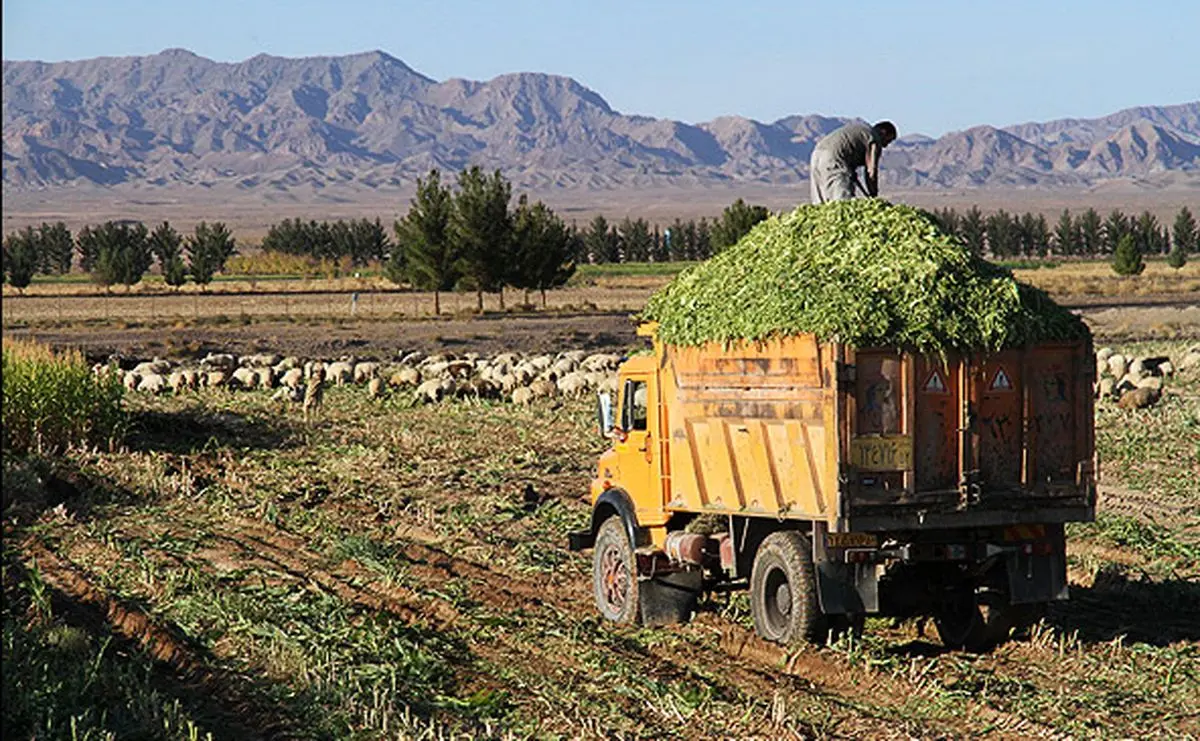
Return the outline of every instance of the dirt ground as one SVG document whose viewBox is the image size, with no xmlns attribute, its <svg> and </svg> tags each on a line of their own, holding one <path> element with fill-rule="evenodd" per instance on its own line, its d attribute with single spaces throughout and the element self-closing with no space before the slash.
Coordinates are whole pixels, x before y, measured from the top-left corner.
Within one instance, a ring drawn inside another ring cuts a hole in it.
<svg viewBox="0 0 1200 741">
<path fill-rule="evenodd" d="M 501 314 L 414 319 L 383 319 L 286 321 L 276 320 L 178 327 L 172 324 L 148 326 L 72 326 L 6 330 L 6 335 L 33 337 L 57 347 L 77 347 L 95 361 L 115 354 L 132 358 L 201 356 L 208 352 L 244 353 L 266 351 L 309 357 L 335 357 L 343 355 L 388 359 L 404 351 L 475 352 L 485 356 L 507 351 L 538 353 L 573 348 L 601 351 L 619 351 L 640 345 L 633 311 L 587 313 Z M 1098 343 L 1133 338 L 1200 338 L 1200 303 L 1169 298 L 1158 300 L 1141 298 L 1137 304 L 1116 305 L 1098 299 L 1077 308 L 1094 332 Z"/>
</svg>

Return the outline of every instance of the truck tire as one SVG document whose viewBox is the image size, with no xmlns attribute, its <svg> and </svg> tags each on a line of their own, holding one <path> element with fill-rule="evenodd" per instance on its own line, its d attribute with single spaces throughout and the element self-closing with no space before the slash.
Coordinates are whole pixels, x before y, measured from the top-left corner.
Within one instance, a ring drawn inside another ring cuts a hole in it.
<svg viewBox="0 0 1200 741">
<path fill-rule="evenodd" d="M 959 599 L 945 603 L 935 610 L 934 621 L 939 637 L 946 648 L 977 653 L 985 652 L 1008 640 L 1013 629 L 1013 611 L 1004 595 L 990 592 L 965 594 Z"/>
<path fill-rule="evenodd" d="M 598 529 L 593 552 L 593 572 L 594 598 L 598 609 L 604 618 L 619 623 L 636 623 L 639 614 L 637 569 L 634 551 L 629 541 L 621 518 L 614 515 L 605 520 Z"/>
<path fill-rule="evenodd" d="M 815 573 L 810 544 L 803 534 L 793 531 L 779 531 L 767 536 L 757 550 L 753 564 L 750 585 L 751 611 L 756 631 L 763 639 L 786 645 L 802 640 L 817 642 L 823 639 L 826 633 L 824 617 L 821 613 L 816 592 Z"/>
</svg>

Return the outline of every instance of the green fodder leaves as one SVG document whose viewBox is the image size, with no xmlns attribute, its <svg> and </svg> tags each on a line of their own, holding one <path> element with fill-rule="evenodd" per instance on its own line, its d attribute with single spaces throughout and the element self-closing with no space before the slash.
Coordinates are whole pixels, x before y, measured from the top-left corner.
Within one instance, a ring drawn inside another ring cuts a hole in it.
<svg viewBox="0 0 1200 741">
<path fill-rule="evenodd" d="M 975 257 L 953 236 L 944 232 L 924 211 L 872 198 L 805 207 L 761 222 L 737 244 L 708 261 L 686 270 L 649 300 L 642 318 L 659 323 L 659 338 L 670 344 L 696 345 L 711 341 L 763 340 L 775 335 L 813 333 L 822 339 L 862 346 L 885 345 L 911 346 L 928 353 L 952 349 L 996 349 L 1041 341 L 1082 338 L 1089 332 L 1081 320 L 1053 302 L 1045 292 L 1017 282 L 1010 271 Z"/>
<path fill-rule="evenodd" d="M 31 451 L 48 454 L 78 445 L 114 443 L 124 427 L 124 416 L 121 406 L 123 387 L 116 373 L 93 374 L 82 355 L 77 352 L 56 353 L 39 343 L 7 340 L 3 344 L 2 378 L 3 388 L 2 421 L 4 450 L 23 454 Z"/>
</svg>

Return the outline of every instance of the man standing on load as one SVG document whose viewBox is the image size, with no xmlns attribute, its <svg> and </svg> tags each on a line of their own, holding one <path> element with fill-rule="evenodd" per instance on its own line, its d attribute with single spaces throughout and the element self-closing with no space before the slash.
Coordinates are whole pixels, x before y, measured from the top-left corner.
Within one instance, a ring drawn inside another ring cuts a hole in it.
<svg viewBox="0 0 1200 741">
<path fill-rule="evenodd" d="M 810 181 L 811 199 L 814 204 L 852 199 L 855 185 L 867 196 L 874 197 L 878 195 L 879 160 L 883 150 L 898 137 L 895 125 L 889 121 L 882 121 L 872 126 L 857 122 L 848 123 L 821 139 L 814 148 L 810 161 Z M 858 167 L 865 167 L 866 187 L 859 182 L 857 172 Z"/>
</svg>

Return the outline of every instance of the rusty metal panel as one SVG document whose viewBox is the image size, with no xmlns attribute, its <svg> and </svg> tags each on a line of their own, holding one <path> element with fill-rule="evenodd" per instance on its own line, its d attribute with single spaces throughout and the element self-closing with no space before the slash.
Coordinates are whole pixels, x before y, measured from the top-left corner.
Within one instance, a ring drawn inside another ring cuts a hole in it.
<svg viewBox="0 0 1200 741">
<path fill-rule="evenodd" d="M 979 371 L 975 378 L 978 394 L 977 426 L 978 430 L 978 455 L 980 480 L 984 490 L 1001 490 L 1018 488 L 1022 485 L 1024 406 L 1021 371 L 1023 359 L 1020 351 L 1012 350 L 985 356 L 978 363 Z"/>
<path fill-rule="evenodd" d="M 1038 353 L 1031 353 L 1028 364 L 1029 376 L 1026 381 L 1031 397 L 1029 422 L 1031 457 L 1031 484 L 1035 487 L 1054 484 L 1074 482 L 1077 462 L 1084 459 L 1077 450 L 1076 419 L 1075 411 L 1078 389 L 1075 380 L 1078 371 L 1075 348 L 1070 347 L 1041 348 Z"/>
<path fill-rule="evenodd" d="M 915 401 L 914 457 L 917 491 L 953 490 L 958 487 L 960 473 L 959 452 L 959 428 L 962 415 L 959 377 L 961 365 L 956 357 L 948 358 L 946 363 L 929 356 L 915 356 Z"/>
</svg>

